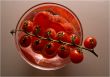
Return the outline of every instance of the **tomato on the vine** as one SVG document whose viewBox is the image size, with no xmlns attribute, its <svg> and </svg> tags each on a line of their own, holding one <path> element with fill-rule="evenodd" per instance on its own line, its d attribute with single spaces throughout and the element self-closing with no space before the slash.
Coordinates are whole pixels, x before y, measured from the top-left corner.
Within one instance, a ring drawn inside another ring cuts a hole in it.
<svg viewBox="0 0 110 77">
<path fill-rule="evenodd" d="M 26 32 L 32 32 L 33 30 L 33 22 L 29 20 L 25 20 L 27 21 L 24 21 L 24 23 L 22 27 L 23 31 Z"/>
<path fill-rule="evenodd" d="M 31 46 L 34 52 L 37 53 L 41 53 L 44 48 L 44 47 L 47 43 L 47 41 L 45 40 L 36 39 L 32 44 Z"/>
<path fill-rule="evenodd" d="M 70 52 L 70 48 L 68 46 L 62 45 L 58 48 L 58 51 L 57 52 L 59 57 L 63 58 L 67 58 L 69 56 Z"/>
<path fill-rule="evenodd" d="M 79 45 L 80 43 L 80 38 L 75 34 L 71 34 L 68 39 L 68 42 L 71 43 L 76 44 L 74 45 Z"/>
<path fill-rule="evenodd" d="M 63 31 L 59 31 L 56 36 L 56 39 L 59 40 L 66 42 L 68 37 L 67 33 L 66 33 Z"/>
<path fill-rule="evenodd" d="M 21 37 L 19 42 L 22 47 L 28 47 L 31 43 L 31 37 L 29 36 L 23 36 Z"/>
<path fill-rule="evenodd" d="M 96 47 L 97 43 L 96 39 L 93 37 L 87 37 L 84 42 L 84 46 L 89 49 L 92 49 Z"/>
<path fill-rule="evenodd" d="M 52 28 L 48 28 L 45 32 L 44 37 L 49 38 L 55 39 L 56 37 L 56 31 Z"/>
<path fill-rule="evenodd" d="M 76 64 L 82 62 L 84 57 L 83 54 L 84 53 L 79 50 L 75 48 L 71 51 L 70 52 L 70 58 L 72 62 Z"/>
<path fill-rule="evenodd" d="M 57 49 L 56 47 L 58 46 L 57 43 L 53 43 L 55 42 L 51 43 L 48 43 L 45 47 L 44 51 L 42 51 L 42 54 L 44 57 L 49 59 L 55 57 L 57 54 L 56 48 Z"/>
</svg>

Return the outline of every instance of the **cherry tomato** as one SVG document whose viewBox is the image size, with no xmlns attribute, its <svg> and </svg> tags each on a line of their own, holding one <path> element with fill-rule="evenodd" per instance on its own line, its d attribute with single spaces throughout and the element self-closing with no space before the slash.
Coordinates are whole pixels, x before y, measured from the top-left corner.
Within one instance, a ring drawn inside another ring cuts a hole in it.
<svg viewBox="0 0 110 77">
<path fill-rule="evenodd" d="M 40 54 L 44 48 L 44 47 L 47 43 L 47 41 L 45 40 L 36 39 L 32 44 L 31 46 L 33 51 L 36 53 L 39 53 Z"/>
<path fill-rule="evenodd" d="M 52 28 L 48 28 L 45 33 L 44 37 L 49 38 L 55 39 L 56 35 L 56 31 Z"/>
<path fill-rule="evenodd" d="M 68 37 L 68 35 L 63 31 L 61 31 L 57 33 L 56 38 L 58 40 L 60 40 L 66 42 Z"/>
<path fill-rule="evenodd" d="M 96 47 L 97 43 L 96 39 L 93 37 L 87 37 L 84 42 L 84 46 L 87 48 L 92 49 Z"/>
<path fill-rule="evenodd" d="M 23 36 L 21 37 L 19 42 L 22 47 L 28 47 L 31 43 L 31 37 L 29 36 Z"/>
<path fill-rule="evenodd" d="M 23 28 L 24 32 L 32 32 L 33 30 L 33 22 L 29 21 L 31 20 L 26 20 L 23 25 L 22 30 Z"/>
<path fill-rule="evenodd" d="M 61 45 L 58 50 L 57 52 L 59 57 L 63 58 L 67 58 L 69 56 L 70 52 L 70 48 L 66 46 L 62 45 Z"/>
<path fill-rule="evenodd" d="M 74 45 L 79 45 L 80 43 L 80 38 L 75 34 L 71 34 L 68 39 L 68 42 L 71 43 L 76 44 Z"/>
<path fill-rule="evenodd" d="M 42 35 L 42 32 L 40 26 L 36 26 L 33 28 L 33 32 L 32 32 L 35 36 Z"/>
<path fill-rule="evenodd" d="M 72 62 L 77 64 L 78 63 L 82 62 L 84 57 L 82 52 L 75 48 L 75 50 L 74 48 L 71 52 L 70 50 L 70 58 Z"/>
<path fill-rule="evenodd" d="M 56 50 L 57 48 L 56 49 L 57 45 L 56 43 L 50 43 L 45 46 L 45 50 L 41 52 L 43 53 L 42 54 L 44 57 L 49 59 L 55 57 L 57 54 Z"/>
</svg>

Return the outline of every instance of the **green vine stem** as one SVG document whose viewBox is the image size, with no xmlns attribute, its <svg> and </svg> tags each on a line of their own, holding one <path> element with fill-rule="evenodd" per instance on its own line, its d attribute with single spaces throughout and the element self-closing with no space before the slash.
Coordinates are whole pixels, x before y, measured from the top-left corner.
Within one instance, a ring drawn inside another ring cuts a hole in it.
<svg viewBox="0 0 110 77">
<path fill-rule="evenodd" d="M 11 30 L 10 32 L 12 35 L 18 31 L 25 32 L 27 36 L 28 35 L 31 36 L 35 36 L 42 40 L 47 40 L 52 42 L 56 42 L 62 44 L 62 45 L 75 46 L 79 48 L 80 49 L 88 50 L 89 51 L 97 57 L 99 56 L 94 52 L 94 49 L 89 49 L 84 47 L 80 45 L 78 45 L 71 43 L 66 42 L 59 40 L 55 40 L 49 37 L 50 38 L 46 38 L 42 36 L 37 35 L 37 36 L 31 33 L 23 31 L 24 30 Z"/>
</svg>

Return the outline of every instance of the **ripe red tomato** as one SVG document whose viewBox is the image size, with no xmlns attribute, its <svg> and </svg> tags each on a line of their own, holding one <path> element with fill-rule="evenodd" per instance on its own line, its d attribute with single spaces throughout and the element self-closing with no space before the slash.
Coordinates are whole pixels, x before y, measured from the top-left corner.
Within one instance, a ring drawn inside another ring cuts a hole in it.
<svg viewBox="0 0 110 77">
<path fill-rule="evenodd" d="M 40 26 L 36 26 L 33 28 L 33 32 L 32 33 L 36 36 L 38 35 L 42 35 L 43 30 L 42 32 Z"/>
<path fill-rule="evenodd" d="M 28 47 L 31 43 L 31 37 L 29 36 L 22 36 L 20 39 L 19 44 L 23 47 Z"/>
<path fill-rule="evenodd" d="M 63 31 L 61 31 L 57 33 L 56 38 L 58 40 L 60 40 L 66 42 L 68 37 L 68 35 Z"/>
<path fill-rule="evenodd" d="M 32 32 L 33 30 L 33 22 L 29 21 L 31 20 L 26 20 L 24 23 L 22 28 L 24 32 Z"/>
<path fill-rule="evenodd" d="M 63 58 L 67 58 L 69 56 L 70 52 L 70 48 L 66 46 L 63 46 L 63 45 L 59 47 L 57 52 L 59 57 Z"/>
<path fill-rule="evenodd" d="M 48 28 L 45 33 L 44 37 L 49 38 L 55 39 L 56 35 L 56 31 L 52 28 Z"/>
<path fill-rule="evenodd" d="M 76 44 L 74 45 L 79 45 L 80 43 L 80 38 L 75 34 L 71 34 L 68 39 L 68 42 L 71 43 Z"/>
<path fill-rule="evenodd" d="M 41 53 L 44 48 L 44 47 L 47 43 L 47 41 L 45 40 L 36 39 L 32 44 L 31 47 L 34 52 L 37 53 L 41 54 Z"/>
<path fill-rule="evenodd" d="M 72 62 L 77 64 L 78 63 L 82 62 L 84 57 L 82 52 L 75 48 L 75 50 L 74 48 L 71 52 L 70 50 L 70 58 Z"/>
<path fill-rule="evenodd" d="M 57 50 L 56 46 L 57 48 L 57 43 L 53 43 L 55 42 L 51 43 L 50 43 L 46 45 L 44 51 L 42 51 L 42 54 L 44 57 L 49 59 L 55 57 L 57 55 L 56 48 Z"/>
<path fill-rule="evenodd" d="M 96 39 L 93 37 L 87 37 L 84 42 L 84 46 L 87 48 L 92 49 L 96 47 L 97 43 Z"/>
</svg>

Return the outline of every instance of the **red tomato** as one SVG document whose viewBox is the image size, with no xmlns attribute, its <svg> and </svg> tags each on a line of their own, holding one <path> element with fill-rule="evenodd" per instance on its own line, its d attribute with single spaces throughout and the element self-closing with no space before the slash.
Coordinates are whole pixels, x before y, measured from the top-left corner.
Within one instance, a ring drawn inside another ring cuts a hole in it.
<svg viewBox="0 0 110 77">
<path fill-rule="evenodd" d="M 21 37 L 19 42 L 22 47 L 27 47 L 31 44 L 31 40 L 30 36 L 23 36 Z"/>
<path fill-rule="evenodd" d="M 31 46 L 33 51 L 36 53 L 39 53 L 40 54 L 44 48 L 44 47 L 47 43 L 47 41 L 46 40 L 42 40 L 36 39 L 32 44 Z"/>
<path fill-rule="evenodd" d="M 84 57 L 82 52 L 77 49 L 72 49 L 74 50 L 70 51 L 70 58 L 72 62 L 77 64 L 78 63 L 82 62 Z"/>
<path fill-rule="evenodd" d="M 64 45 L 60 46 L 57 52 L 59 57 L 63 58 L 67 58 L 69 56 L 70 52 L 70 48 L 66 46 L 62 46 Z"/>
<path fill-rule="evenodd" d="M 75 34 L 71 34 L 68 39 L 68 42 L 71 43 L 76 44 L 74 45 L 79 45 L 80 43 L 80 38 Z"/>
<path fill-rule="evenodd" d="M 55 39 L 56 35 L 56 31 L 52 28 L 48 28 L 45 33 L 44 37 L 49 38 Z"/>
<path fill-rule="evenodd" d="M 57 33 L 56 39 L 59 40 L 66 42 L 68 37 L 68 35 L 63 31 L 61 31 Z"/>
<path fill-rule="evenodd" d="M 44 57 L 49 59 L 55 57 L 57 55 L 56 48 L 57 50 L 56 46 L 57 48 L 57 43 L 50 43 L 45 46 L 45 50 L 41 52 L 43 53 L 42 54 Z"/>
<path fill-rule="evenodd" d="M 93 37 L 87 37 L 84 42 L 84 46 L 87 48 L 92 49 L 96 47 L 97 43 L 96 39 Z"/>
<path fill-rule="evenodd" d="M 29 21 L 31 20 L 28 20 L 24 21 L 24 23 L 22 29 L 26 32 L 32 32 L 33 30 L 33 22 Z"/>
<path fill-rule="evenodd" d="M 44 34 L 41 32 L 45 32 L 40 30 L 43 30 L 39 27 L 41 26 L 36 26 L 33 28 L 33 32 L 32 32 L 35 36 L 40 35 Z"/>
</svg>

